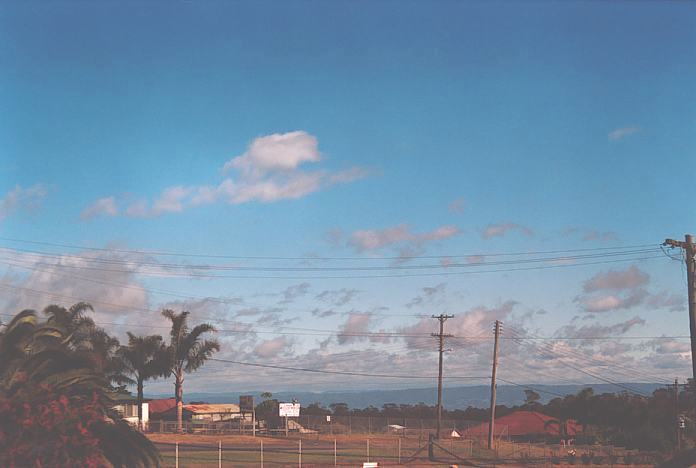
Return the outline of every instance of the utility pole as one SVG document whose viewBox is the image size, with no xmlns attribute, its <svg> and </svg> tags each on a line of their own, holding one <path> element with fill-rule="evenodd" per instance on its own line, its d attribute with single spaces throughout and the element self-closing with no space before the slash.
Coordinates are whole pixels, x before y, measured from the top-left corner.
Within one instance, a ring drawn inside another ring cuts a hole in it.
<svg viewBox="0 0 696 468">
<path fill-rule="evenodd" d="M 440 440 L 441 430 L 442 404 L 442 389 L 443 367 L 444 339 L 453 335 L 444 334 L 444 323 L 448 318 L 452 318 L 454 316 L 452 315 L 441 314 L 437 316 L 434 315 L 431 317 L 439 320 L 439 334 L 432 334 L 432 336 L 437 337 L 439 341 L 439 361 L 437 407 L 437 429 L 436 438 Z"/>
<path fill-rule="evenodd" d="M 671 239 L 666 239 L 663 245 L 675 248 L 682 248 L 684 251 L 684 257 L 686 265 L 687 274 L 688 300 L 688 305 L 690 324 L 691 350 L 692 362 L 692 376 L 696 382 L 696 257 L 696 244 L 694 244 L 692 235 L 686 233 L 684 241 L 678 241 Z"/>
<path fill-rule="evenodd" d="M 678 378 L 676 378 L 674 383 L 675 387 L 675 414 L 676 432 L 677 450 L 681 452 L 681 422 L 679 406 L 679 389 Z"/>
<path fill-rule="evenodd" d="M 490 413 L 488 437 L 488 449 L 492 449 L 493 447 L 494 428 L 495 420 L 496 396 L 496 381 L 498 358 L 499 338 L 502 322 L 496 319 L 494 327 L 494 334 L 495 338 L 494 342 L 493 361 L 491 384 Z"/>
</svg>

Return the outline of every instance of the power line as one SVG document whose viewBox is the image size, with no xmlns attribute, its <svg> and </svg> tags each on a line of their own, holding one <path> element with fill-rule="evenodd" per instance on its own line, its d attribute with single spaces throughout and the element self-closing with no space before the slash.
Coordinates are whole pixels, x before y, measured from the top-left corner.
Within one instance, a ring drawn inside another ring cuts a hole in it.
<svg viewBox="0 0 696 468">
<path fill-rule="evenodd" d="M 478 261 L 462 263 L 446 263 L 411 265 L 398 264 L 382 265 L 329 267 L 331 266 L 272 266 L 219 265 L 213 264 L 188 264 L 159 262 L 130 259 L 98 258 L 81 255 L 61 254 L 23 249 L 3 249 L 11 253 L 20 252 L 35 256 L 57 260 L 76 259 L 89 263 L 110 265 L 155 267 L 165 269 L 236 271 L 291 272 L 357 271 L 414 270 L 465 268 L 472 268 L 483 266 L 513 265 L 531 263 L 566 262 L 576 260 L 627 256 L 632 255 L 658 252 L 660 248 L 640 249 L 550 257 L 524 258 L 509 260 L 485 261 Z"/>
<path fill-rule="evenodd" d="M 662 380 L 662 378 L 651 375 L 644 372 L 615 362 L 603 361 L 599 360 L 597 357 L 584 355 L 577 353 L 578 349 L 574 348 L 574 352 L 559 350 L 548 343 L 542 343 L 541 345 L 533 344 L 531 345 L 536 349 L 545 351 L 548 355 L 554 355 L 557 357 L 570 359 L 574 361 L 581 361 L 586 363 L 591 366 L 598 367 L 613 367 L 615 372 L 620 372 L 622 369 L 626 375 L 633 374 L 634 377 L 637 376 L 651 379 Z M 518 342 L 520 345 L 525 338 L 513 332 L 520 341 Z"/>
<path fill-rule="evenodd" d="M 276 305 L 265 305 L 242 303 L 240 299 L 228 299 L 185 293 L 179 293 L 167 290 L 148 288 L 134 284 L 128 284 L 115 281 L 103 281 L 98 279 L 52 270 L 39 268 L 6 262 L 0 262 L 6 265 L 36 272 L 47 273 L 52 275 L 66 277 L 88 282 L 127 289 L 137 290 L 155 294 L 176 297 L 189 300 L 200 300 L 239 307 L 243 310 L 251 308 L 270 310 L 279 307 Z M 377 315 L 381 317 L 387 317 L 391 316 L 400 317 L 411 317 L 426 318 L 427 314 L 400 314 L 382 313 L 376 314 L 369 312 L 365 312 L 373 315 Z M 283 310 L 300 312 L 300 309 L 287 308 L 283 306 Z M 301 309 L 302 313 L 307 309 Z M 350 312 L 339 312 L 343 314 Z"/>
<path fill-rule="evenodd" d="M 542 345 L 548 352 L 571 359 L 583 361 L 587 362 L 591 365 L 598 367 L 611 367 L 617 369 L 623 369 L 627 376 L 626 372 L 634 374 L 634 376 L 640 376 L 658 380 L 664 380 L 664 378 L 649 374 L 637 369 L 621 364 L 615 362 L 603 361 L 596 357 L 592 356 L 585 356 L 582 354 L 572 353 L 556 349 L 547 343 L 543 343 Z M 517 339 L 527 340 L 526 333 L 523 337 L 513 329 L 512 332 Z M 538 346 L 534 345 L 538 349 L 542 349 Z M 576 347 L 574 351 L 578 351 Z"/>
<path fill-rule="evenodd" d="M 630 340 L 663 339 L 682 339 L 691 338 L 687 335 L 667 336 L 663 335 L 655 336 L 642 336 L 638 335 L 626 336 L 610 336 L 606 335 L 602 336 L 593 335 L 581 336 L 583 337 L 573 336 L 556 336 L 546 337 L 536 336 L 530 337 L 526 336 L 522 339 L 530 341 L 582 341 L 589 340 L 587 341 Z M 500 336 L 500 340 L 513 340 L 520 339 L 517 337 L 505 336 Z M 456 336 L 453 338 L 468 339 L 484 338 L 489 339 L 489 337 L 470 337 Z"/>
<path fill-rule="evenodd" d="M 167 256 L 234 259 L 257 260 L 374 260 L 430 259 L 455 258 L 474 256 L 504 256 L 550 254 L 593 251 L 602 251 L 651 247 L 658 246 L 653 243 L 611 247 L 587 248 L 557 250 L 498 253 L 480 253 L 416 256 L 370 257 L 342 256 L 325 257 L 317 256 L 251 256 L 198 253 L 191 253 L 137 249 L 100 248 L 72 244 L 18 239 L 14 238 L 0 237 L 0 241 L 85 250 L 105 252 Z"/>
<path fill-rule="evenodd" d="M 210 358 L 210 360 L 215 361 L 253 367 L 266 368 L 293 371 L 314 373 L 342 375 L 366 377 L 385 378 L 412 379 L 434 379 L 438 376 L 422 376 L 402 374 L 383 374 L 367 373 L 348 371 L 335 371 L 319 369 L 284 366 L 272 364 L 263 364 L 215 358 Z M 445 378 L 453 380 L 487 379 L 487 376 L 449 376 Z"/>
<path fill-rule="evenodd" d="M 287 366 L 282 366 L 274 364 L 262 364 L 228 360 L 213 358 L 213 360 L 248 366 L 300 371 L 327 374 L 335 374 L 370 377 L 408 378 L 417 379 L 429 379 L 436 378 L 433 376 L 428 377 L 422 376 L 383 374 L 375 374 L 361 373 L 349 371 L 333 371 Z M 644 396 L 647 396 L 642 393 L 624 385 L 583 370 L 559 360 L 563 364 L 575 369 L 585 374 L 619 387 Z M 119 325 L 123 326 L 128 325 L 137 327 L 169 329 L 170 327 L 145 325 L 123 324 L 99 321 L 94 323 L 101 325 L 107 324 L 112 325 Z M 489 376 L 452 376 L 446 378 L 453 379 L 487 379 Z M 258 331 L 250 330 L 219 330 L 222 332 L 240 332 L 263 333 Z M 364 336 L 373 337 L 381 334 L 360 333 L 362 334 L 352 334 L 352 336 Z M 428 338 L 428 335 L 418 335 L 415 339 L 423 339 Z M 512 383 L 511 381 L 500 379 L 502 381 Z M 343 356 L 351 353 L 342 353 Z M 362 354 L 362 351 L 354 354 Z M 10 316 L 10 314 L 0 314 Z M 287 333 L 277 333 L 282 335 Z M 521 384 L 516 385 L 523 386 Z"/>
<path fill-rule="evenodd" d="M 432 379 L 437 378 L 434 376 L 419 376 L 400 374 L 380 374 L 345 371 L 334 371 L 319 369 L 284 366 L 272 364 L 263 364 L 215 358 L 209 360 L 245 366 L 302 372 L 338 375 L 360 376 L 364 377 L 385 378 L 410 379 Z M 546 390 L 534 386 L 518 383 L 507 379 L 497 378 L 501 381 L 511 385 L 536 391 L 560 397 L 567 396 L 552 391 Z M 470 380 L 489 379 L 491 376 L 446 376 L 442 378 L 453 380 Z"/>
<path fill-rule="evenodd" d="M 430 334 L 412 334 L 384 332 L 375 332 L 353 333 L 340 330 L 313 329 L 300 327 L 281 326 L 283 327 L 267 327 L 277 330 L 303 330 L 307 332 L 294 332 L 264 331 L 249 329 L 232 330 L 228 329 L 220 329 L 221 332 L 234 333 L 259 333 L 263 334 L 321 336 L 332 335 L 363 337 L 398 337 L 403 338 L 426 337 Z M 29 288 L 0 283 L 0 288 L 24 291 L 31 295 L 37 295 L 67 299 L 73 302 L 87 302 L 91 304 L 100 304 L 112 308 L 146 312 L 159 314 L 162 309 L 156 309 L 144 308 L 96 300 L 91 300 L 73 296 L 60 294 Z M 602 336 L 600 337 L 583 337 L 582 340 L 647 339 L 671 339 L 690 338 L 686 336 Z M 198 316 L 203 320 L 244 325 L 254 325 L 247 322 L 236 321 L 207 316 Z M 458 340 L 489 340 L 493 338 L 481 334 L 473 336 L 453 335 L 451 339 Z M 577 340 L 577 337 L 524 337 L 525 340 L 546 340 L 550 341 L 571 340 Z M 147 328 L 152 326 L 139 324 L 125 323 L 98 322 L 98 324 L 139 327 Z M 510 339 L 514 340 L 520 338 L 500 336 L 500 339 Z M 381 314 L 366 313 L 379 318 Z M 0 314 L 0 315 L 12 317 L 12 314 Z"/>
<path fill-rule="evenodd" d="M 236 275 L 208 274 L 191 272 L 185 273 L 167 271 L 166 273 L 160 272 L 140 271 L 59 264 L 48 264 L 49 266 L 67 269 L 71 269 L 154 276 L 165 276 L 169 278 L 216 278 L 239 279 L 269 279 L 292 280 L 315 280 L 338 279 L 370 279 L 393 278 L 430 277 L 455 276 L 474 274 L 540 270 L 560 268 L 578 267 L 613 263 L 649 260 L 659 258 L 665 258 L 661 255 L 646 256 L 589 262 L 567 263 L 539 266 L 466 271 L 448 271 L 424 273 L 359 275 L 307 275 L 303 276 L 275 275 Z"/>
<path fill-rule="evenodd" d="M 496 379 L 508 384 L 526 389 L 533 390 L 537 392 L 544 393 L 556 396 L 563 398 L 566 396 L 558 393 L 547 390 L 541 389 L 537 387 L 523 384 L 516 383 L 499 377 Z"/>
<path fill-rule="evenodd" d="M 563 356 L 547 348 L 546 353 L 549 354 L 556 354 L 559 363 L 565 366 L 573 369 L 581 373 L 602 381 L 609 384 L 613 385 L 628 391 L 642 396 L 649 396 L 644 393 L 622 384 L 583 369 L 579 367 L 564 361 Z M 521 345 L 522 340 L 518 341 Z M 532 345 L 536 347 L 535 343 Z"/>
<path fill-rule="evenodd" d="M 559 373 L 544 369 L 543 371 L 530 367 L 528 362 L 514 358 L 508 354 L 501 357 L 507 362 L 512 362 L 516 366 L 511 368 L 506 367 L 505 375 L 509 375 L 511 370 L 514 371 L 519 371 L 524 374 L 524 378 L 528 379 L 533 371 L 534 375 L 539 375 L 547 378 L 551 377 L 558 382 L 574 385 L 582 385 L 586 383 L 576 379 L 571 379 L 564 375 L 559 375 Z M 516 377 L 521 374 L 517 373 L 512 373 Z"/>
</svg>

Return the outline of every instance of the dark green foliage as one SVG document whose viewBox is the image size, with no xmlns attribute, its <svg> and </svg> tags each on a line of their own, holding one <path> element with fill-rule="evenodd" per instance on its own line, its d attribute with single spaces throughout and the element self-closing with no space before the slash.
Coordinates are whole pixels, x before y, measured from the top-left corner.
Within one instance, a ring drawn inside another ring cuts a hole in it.
<svg viewBox="0 0 696 468">
<path fill-rule="evenodd" d="M 319 403 L 315 402 L 302 409 L 302 413 L 306 415 L 330 415 L 332 412 L 328 409 L 324 407 Z"/>
<path fill-rule="evenodd" d="M 346 415 L 350 413 L 349 408 L 348 410 L 348 405 L 344 403 L 333 403 L 329 405 L 329 406 L 332 411 L 334 415 Z"/>
<path fill-rule="evenodd" d="M 47 320 L 41 321 L 35 312 L 27 310 L 20 313 L 0 331 L 0 414 L 0 464 L 4 466 L 127 466 L 140 467 L 159 466 L 160 459 L 156 448 L 140 433 L 125 422 L 112 408 L 115 404 L 115 389 L 110 384 L 116 380 L 120 367 L 116 351 L 119 342 L 109 336 L 83 314 L 92 307 L 81 303 L 67 309 L 53 305 L 45 309 Z"/>
<path fill-rule="evenodd" d="M 279 413 L 279 409 L 278 407 L 279 403 L 277 399 L 266 399 L 257 405 L 255 409 L 256 413 L 256 417 L 260 420 L 278 417 Z"/>
</svg>

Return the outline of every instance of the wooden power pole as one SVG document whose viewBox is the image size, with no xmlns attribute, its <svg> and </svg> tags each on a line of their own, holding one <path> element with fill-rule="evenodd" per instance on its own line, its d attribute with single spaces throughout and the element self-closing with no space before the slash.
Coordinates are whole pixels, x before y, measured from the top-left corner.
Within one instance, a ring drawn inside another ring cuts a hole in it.
<svg viewBox="0 0 696 468">
<path fill-rule="evenodd" d="M 663 245 L 675 248 L 682 248 L 684 251 L 684 258 L 686 265 L 687 273 L 688 301 L 688 305 L 690 325 L 691 349 L 692 363 L 692 376 L 696 382 L 696 277 L 696 244 L 694 244 L 692 235 L 687 234 L 684 241 L 678 241 L 671 239 L 666 239 Z"/>
<path fill-rule="evenodd" d="M 676 378 L 674 383 L 675 387 L 675 416 L 676 434 L 677 450 L 681 452 L 681 423 L 679 403 L 679 387 L 678 378 Z"/>
<path fill-rule="evenodd" d="M 493 360 L 492 371 L 491 386 L 490 409 L 490 414 L 488 436 L 488 450 L 493 448 L 494 429 L 495 421 L 496 395 L 496 379 L 498 359 L 499 337 L 500 335 L 502 322 L 496 319 L 494 327 L 494 338 L 495 336 L 494 345 Z"/>
<path fill-rule="evenodd" d="M 441 432 L 442 404 L 442 389 L 443 367 L 444 339 L 453 335 L 444 334 L 444 323 L 448 318 L 452 318 L 454 316 L 452 315 L 441 314 L 437 316 L 434 315 L 431 317 L 439 320 L 439 333 L 431 335 L 438 338 L 439 348 L 438 346 L 439 354 L 438 390 L 437 401 L 437 427 L 436 438 L 440 440 Z"/>
</svg>

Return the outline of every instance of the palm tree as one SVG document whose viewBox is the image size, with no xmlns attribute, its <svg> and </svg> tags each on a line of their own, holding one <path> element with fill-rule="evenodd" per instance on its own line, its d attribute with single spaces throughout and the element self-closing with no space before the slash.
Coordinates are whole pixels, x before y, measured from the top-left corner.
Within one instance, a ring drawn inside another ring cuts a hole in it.
<svg viewBox="0 0 696 468">
<path fill-rule="evenodd" d="M 86 311 L 93 311 L 92 305 L 84 302 L 79 302 L 67 309 L 57 305 L 51 305 L 45 308 L 43 313 L 48 317 L 46 323 L 49 325 L 59 327 L 65 330 L 68 337 L 67 345 L 86 359 L 91 361 L 93 366 L 103 371 L 110 382 L 120 385 L 130 383 L 128 378 L 123 373 L 123 366 L 120 359 L 116 355 L 120 347 L 118 339 L 109 335 L 106 331 L 95 324 L 92 318 L 86 315 Z"/>
<path fill-rule="evenodd" d="M 128 331 L 129 342 L 127 346 L 123 346 L 119 349 L 118 356 L 123 364 L 125 373 L 134 377 L 137 390 L 138 420 L 138 427 L 142 429 L 142 414 L 143 392 L 144 381 L 153 378 L 166 375 L 167 371 L 166 350 L 162 337 L 158 335 L 142 336 L 136 336 Z"/>
<path fill-rule="evenodd" d="M 214 339 L 201 341 L 201 336 L 206 333 L 217 331 L 212 325 L 205 323 L 197 325 L 190 330 L 187 323 L 188 311 L 183 311 L 179 314 L 169 309 L 165 309 L 161 314 L 171 321 L 172 325 L 168 350 L 169 365 L 168 372 L 174 375 L 175 381 L 175 397 L 177 408 L 177 431 L 182 432 L 183 392 L 184 373 L 189 373 L 195 371 L 211 357 L 215 351 L 219 351 L 220 347 L 218 341 Z"/>
<path fill-rule="evenodd" d="M 50 325 L 61 327 L 66 331 L 70 339 L 70 343 L 74 348 L 89 347 L 89 342 L 95 329 L 97 328 L 92 318 L 86 315 L 86 311 L 93 311 L 92 305 L 84 302 L 79 302 L 68 308 L 56 305 L 49 305 L 42 311 L 47 317 L 47 324 Z"/>
<path fill-rule="evenodd" d="M 85 350 L 79 351 L 73 346 L 74 330 L 66 326 L 72 323 L 50 318 L 42 323 L 33 310 L 25 310 L 15 316 L 0 332 L 0 407 L 7 410 L 0 419 L 0 465 L 32 466 L 85 465 L 90 463 L 102 466 L 159 466 L 160 458 L 156 448 L 147 438 L 130 426 L 114 410 L 113 390 L 102 368 L 94 366 L 94 360 Z M 59 423 L 54 430 L 45 429 L 52 419 L 42 412 L 41 407 L 47 411 L 67 415 L 53 420 Z M 75 449 L 73 444 L 81 444 L 84 452 Z M 21 423 L 13 419 L 23 413 Z M 65 442 L 72 440 L 73 448 Z M 80 421 L 89 421 L 85 426 Z"/>
</svg>

